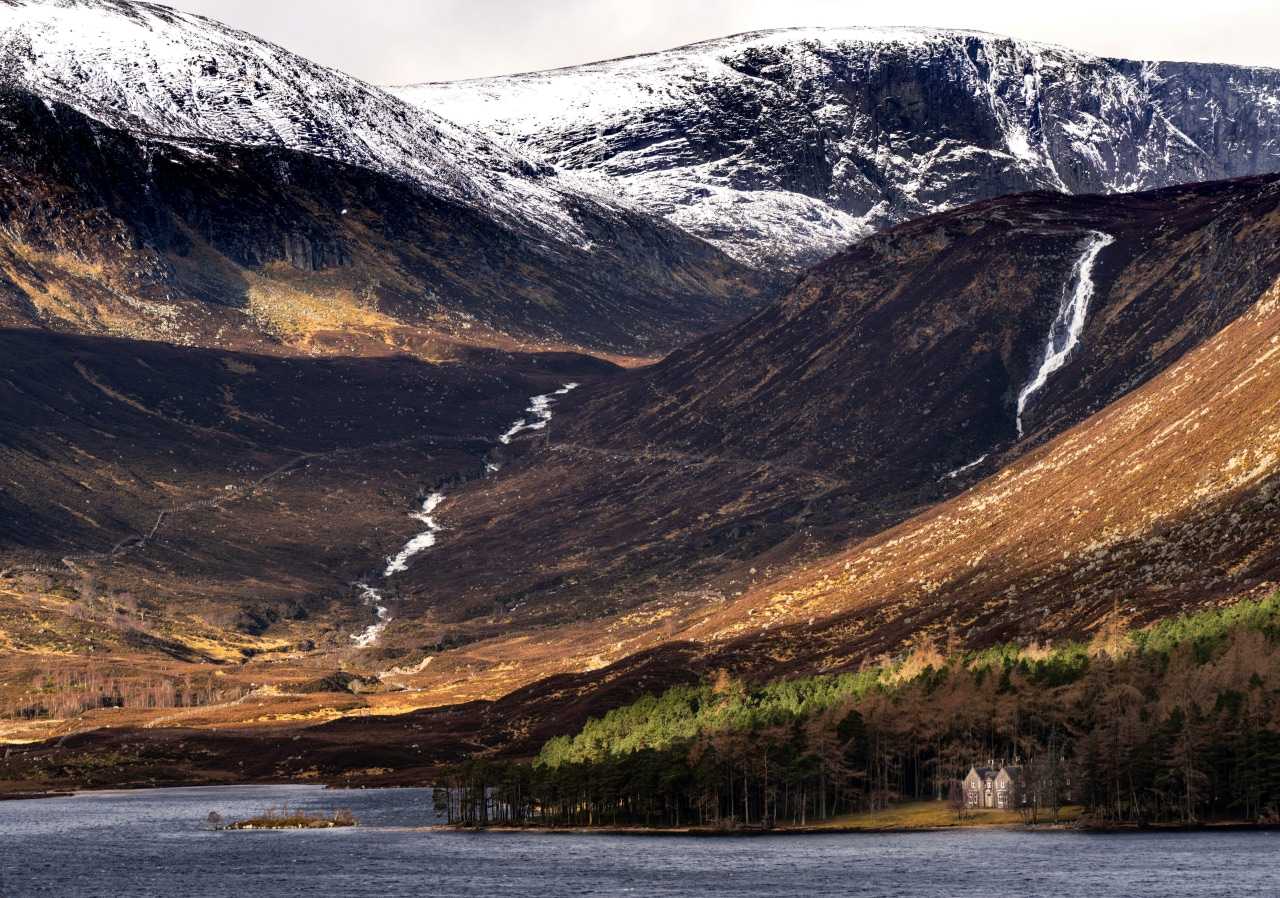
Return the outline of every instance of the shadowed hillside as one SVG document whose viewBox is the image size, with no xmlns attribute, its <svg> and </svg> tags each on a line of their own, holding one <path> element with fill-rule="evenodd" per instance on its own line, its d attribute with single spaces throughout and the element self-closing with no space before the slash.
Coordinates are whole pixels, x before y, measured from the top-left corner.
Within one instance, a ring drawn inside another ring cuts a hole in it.
<svg viewBox="0 0 1280 898">
<path fill-rule="evenodd" d="M 687 623 L 711 617 L 699 634 L 748 632 L 760 626 L 734 598 L 759 593 L 785 572 L 804 569 L 851 541 L 873 536 L 1013 463 L 1185 361 L 1258 303 L 1280 274 L 1280 192 L 1274 179 L 1182 188 L 1130 197 L 1076 199 L 1031 195 L 988 203 L 900 227 L 863 243 L 807 275 L 783 302 L 733 329 L 695 344 L 655 366 L 569 396 L 545 442 L 523 446 L 521 461 L 441 510 L 454 535 L 439 554 L 448 567 L 409 577 L 408 600 L 496 643 L 491 651 L 473 646 L 468 662 L 508 671 L 499 659 L 527 652 L 552 660 L 511 632 L 520 621 L 570 625 L 576 655 L 556 664 L 593 665 L 680 634 Z M 1092 293 L 1077 345 L 1025 403 L 1022 438 L 1017 433 L 1018 399 L 1041 365 L 1054 321 L 1078 286 L 1077 267 L 1095 232 L 1113 237 L 1090 270 Z M 1040 516 L 1040 506 L 1010 513 Z"/>
<path fill-rule="evenodd" d="M 138 539 L 155 499 L 130 510 L 92 497 L 107 490 L 65 474 L 30 445 L 16 459 L 34 472 L 16 493 L 46 545 L 24 546 L 23 554 L 71 555 L 59 589 L 10 577 L 10 591 L 36 619 L 100 589 L 87 567 L 109 583 L 156 582 L 195 611 L 214 589 L 251 614 L 217 645 L 252 660 L 235 678 L 253 693 L 234 707 L 183 712 L 187 726 L 247 726 L 225 750 L 241 753 L 290 720 L 346 718 L 307 733 L 335 769 L 425 765 L 478 748 L 524 750 L 612 704 L 725 667 L 754 678 L 854 667 L 930 633 L 971 644 L 1086 634 L 1116 615 L 1138 622 L 1275 588 L 1275 392 L 1276 284 L 1280 277 L 1280 189 L 1274 179 L 1252 179 L 1112 198 L 1012 197 L 908 224 L 867 241 L 806 275 L 783 302 L 650 368 L 620 373 L 580 359 L 490 355 L 501 366 L 266 359 L 149 346 L 145 353 L 71 344 L 15 384 L 35 407 L 87 422 L 76 448 L 110 459 L 87 396 L 106 396 L 146 450 L 132 463 L 157 497 L 172 470 L 194 503 L 227 487 L 200 456 L 183 475 L 184 429 L 210 427 L 208 450 L 239 465 L 232 442 L 270 443 L 259 417 L 308 439 L 280 435 L 276 452 L 298 491 L 271 502 L 231 480 L 236 507 L 212 540 L 182 528 L 165 540 Z M 362 606 L 354 584 L 419 528 L 407 513 L 444 478 L 454 481 L 430 513 L 437 544 L 394 578 L 393 616 L 370 649 L 350 650 Z M 209 637 L 193 628 L 127 625 L 147 654 L 197 661 Z M 548 425 L 502 444 L 496 438 L 536 394 L 555 398 Z M 147 368 L 195 360 L 191 405 L 150 381 Z M 285 397 L 238 386 L 244 364 L 305 388 Z M 370 463 L 374 433 L 423 453 Z M 320 669 L 345 657 L 370 676 L 368 684 L 334 680 Z M 54 543 L 65 532 L 100 554 L 88 566 Z M 342 450 L 294 480 L 302 452 Z M 423 403 L 386 419 L 377 404 L 388 395 Z M 186 736 L 146 737 L 161 752 Z M 274 603 L 245 602 L 245 582 Z M 400 529 L 380 539 L 397 507 Z M 136 476 L 104 464 L 103 478 Z M 442 706 L 395 717 L 364 715 Z M 475 441 L 446 450 L 451 434 Z M 218 570 L 238 577 L 219 587 Z"/>
<path fill-rule="evenodd" d="M 233 146 L 209 141 L 157 142 L 112 130 L 69 108 L 11 89 L 0 96 L 0 157 L 7 177 L 0 187 L 0 323 L 161 340 L 178 344 L 373 354 L 399 348 L 432 358 L 450 353 L 450 344 L 572 346 L 638 355 L 653 354 L 741 317 L 764 296 L 765 279 L 677 229 L 620 209 L 583 205 L 577 212 L 589 233 L 587 246 L 554 245 L 515 230 L 500 219 L 385 174 L 283 148 Z"/>
<path fill-rule="evenodd" d="M 352 584 L 421 528 L 408 514 L 425 493 L 442 483 L 479 475 L 491 445 L 543 383 L 558 383 L 567 370 L 581 377 L 609 370 L 603 363 L 571 357 L 492 357 L 489 372 L 477 364 L 430 365 L 406 356 L 375 359 L 300 359 L 173 347 L 163 343 L 0 330 L 0 392 L 6 412 L 0 435 L 5 481 L 0 489 L 0 602 L 6 610 L 4 638 L 11 649 L 34 653 L 63 643 L 77 654 L 126 646 L 134 636 L 167 640 L 165 652 L 199 656 L 212 643 L 231 643 L 270 629 L 273 638 L 344 650 L 369 615 Z M 103 629 L 81 646 L 66 636 L 77 620 L 121 622 L 120 632 Z"/>
</svg>

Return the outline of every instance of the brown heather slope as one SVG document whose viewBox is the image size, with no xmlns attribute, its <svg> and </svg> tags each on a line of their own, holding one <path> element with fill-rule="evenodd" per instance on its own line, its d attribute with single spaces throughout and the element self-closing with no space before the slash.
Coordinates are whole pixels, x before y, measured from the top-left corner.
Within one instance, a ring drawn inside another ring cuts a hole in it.
<svg viewBox="0 0 1280 898">
<path fill-rule="evenodd" d="M 381 571 L 386 557 L 422 528 L 410 515 L 430 489 L 482 474 L 487 453 L 535 393 L 614 374 L 615 366 L 563 348 L 631 362 L 741 317 L 765 296 L 767 280 L 669 225 L 590 203 L 575 211 L 593 241 L 590 249 L 533 239 L 477 211 L 368 170 L 285 150 L 136 138 L 21 91 L 0 90 L 0 513 L 0 714 L 34 690 L 40 669 L 108 672 L 131 682 L 217 673 L 247 687 L 306 684 L 349 663 L 368 673 L 381 669 L 380 648 L 357 651 L 349 638 L 374 620 L 354 581 Z M 431 651 L 454 634 L 423 620 L 413 650 Z M 304 703 L 364 707 L 346 691 Z M 251 702 L 232 713 L 245 720 L 264 714 Z M 169 708 L 144 719 L 173 719 Z M 290 714 L 298 701 L 275 701 Z"/>
<path fill-rule="evenodd" d="M 690 615 L 715 614 L 735 597 L 907 519 L 1021 457 L 1165 370 L 1250 308 L 1280 275 L 1280 180 L 1264 178 L 1193 186 L 1126 197 L 1021 196 L 994 201 L 908 224 L 868 240 L 807 274 L 783 302 L 654 366 L 579 391 L 563 401 L 548 433 L 521 448 L 500 477 L 459 490 L 439 511 L 450 535 L 428 565 L 405 576 L 405 608 L 447 623 L 471 642 L 452 668 L 448 654 L 433 662 L 433 678 L 452 670 L 471 698 L 527 682 L 531 672 L 584 669 L 675 637 Z M 1115 236 L 1093 272 L 1097 287 L 1079 349 L 1032 399 L 1022 440 L 1015 428 L 1016 396 L 1033 371 L 1085 240 L 1095 230 Z M 387 645 L 407 648 L 415 638 L 411 612 L 387 633 Z M 985 455 L 987 461 L 953 478 L 946 474 Z M 487 669 L 495 682 L 475 679 Z"/>
<path fill-rule="evenodd" d="M 1077 636 L 1095 630 L 1117 611 L 1124 621 L 1142 624 L 1189 608 L 1270 593 L 1280 581 L 1280 285 L 1278 281 L 1249 311 L 1145 385 L 961 495 L 809 569 L 762 587 L 681 635 L 716 641 L 753 636 L 777 626 L 797 625 L 757 646 L 783 650 L 806 666 L 855 663 L 873 652 L 898 649 L 907 637 L 956 635 L 971 644 Z"/>
<path fill-rule="evenodd" d="M 536 239 L 472 209 L 366 169 L 282 149 L 139 139 L 20 90 L 0 93 L 0 323 L 198 345 L 273 351 L 378 354 L 392 349 L 439 359 L 453 343 L 510 348 L 583 348 L 595 352 L 651 356 L 739 319 L 768 297 L 768 279 L 664 222 L 584 201 L 574 212 L 588 234 L 590 248 Z"/>
<path fill-rule="evenodd" d="M 909 224 L 858 246 L 805 278 L 786 302 L 651 369 L 592 382 L 560 402 L 550 429 L 504 450 L 500 475 L 453 487 L 437 515 L 445 530 L 440 544 L 402 578 L 395 617 L 375 653 L 353 660 L 367 670 L 400 665 L 382 679 L 408 687 L 393 702 L 344 699 L 347 718 L 297 731 L 293 774 L 314 758 L 321 775 L 416 766 L 474 750 L 520 752 L 635 694 L 728 666 L 758 677 L 854 665 L 927 633 L 955 632 L 973 643 L 1085 633 L 1114 607 L 1137 620 L 1262 589 L 1276 578 L 1274 474 L 1275 413 L 1277 316 L 1274 288 L 1280 276 L 1280 185 L 1272 178 L 1107 198 L 1016 197 Z M 1032 403 L 1026 439 L 1016 440 L 1012 404 L 1040 349 L 1085 235 L 1097 229 L 1116 236 L 1094 272 L 1098 287 L 1081 346 Z M 229 739 L 208 763 L 218 771 L 262 751 L 291 728 L 317 719 L 317 705 L 290 698 L 294 722 L 240 706 L 186 720 Z M 191 733 L 124 730 L 75 743 L 90 747 L 142 742 L 170 755 Z M 946 478 L 945 472 L 986 452 L 991 460 L 966 477 Z M 386 717 L 417 704 L 450 706 Z"/>
<path fill-rule="evenodd" d="M 676 597 L 650 603 L 639 612 L 466 647 L 460 651 L 473 664 L 471 683 L 448 682 L 448 655 L 431 667 L 447 689 L 498 689 L 513 682 L 502 678 L 514 658 L 525 662 L 523 672 L 563 670 L 596 652 L 593 673 L 553 676 L 494 702 L 424 711 L 396 718 L 336 721 L 307 733 L 321 745 L 343 744 L 330 759 L 359 758 L 362 744 L 393 745 L 428 730 L 439 758 L 458 747 L 518 754 L 534 750 L 549 734 L 623 698 L 726 668 L 757 678 L 851 668 L 884 653 L 896 654 L 920 638 L 955 639 L 974 647 L 1006 640 L 1035 641 L 1086 636 L 1114 617 L 1137 625 L 1180 611 L 1272 592 L 1280 582 L 1280 281 L 1275 281 L 1243 314 L 1141 386 L 1026 454 L 965 492 L 823 561 L 755 585 L 725 602 L 699 603 Z"/>
<path fill-rule="evenodd" d="M 121 652 L 192 661 L 241 661 L 263 648 L 262 633 L 277 651 L 308 644 L 315 651 L 350 655 L 350 635 L 373 619 L 353 586 L 422 527 L 408 515 L 437 485 L 480 475 L 495 438 L 523 411 L 528 397 L 573 376 L 585 380 L 611 370 L 605 363 L 574 356 L 493 356 L 494 364 L 429 364 L 410 357 L 308 359 L 186 348 L 153 342 L 0 330 L 0 613 L 0 641 L 10 662 L 20 653 L 35 664 L 41 656 L 102 657 Z"/>
<path fill-rule="evenodd" d="M 397 616 L 381 640 L 381 654 L 414 671 L 396 678 L 431 704 L 497 697 L 548 675 L 603 670 L 625 658 L 625 670 L 653 670 L 643 653 L 692 671 L 713 664 L 806 668 L 892 649 L 914 634 L 921 617 L 850 616 L 838 597 L 793 611 L 769 606 L 781 578 L 825 570 L 827 558 L 957 495 L 994 466 L 1007 466 L 1090 415 L 1184 359 L 1257 301 L 1280 274 L 1277 181 L 1259 178 L 1117 198 L 1016 197 L 910 224 L 856 248 L 809 275 L 783 305 L 650 369 L 595 384 L 562 400 L 550 430 L 507 450 L 501 475 L 456 488 L 436 514 L 447 530 L 428 560 L 404 574 Z M 1084 235 L 1097 228 L 1116 236 L 1095 272 L 1098 286 L 1082 345 L 1029 408 L 1027 439 L 1015 440 L 1012 401 L 1038 353 Z M 945 621 L 925 620 L 934 629 L 953 625 L 977 643 L 1014 634 L 1050 635 L 1087 629 L 1122 596 L 1102 591 L 1071 612 L 1044 618 L 1005 604 L 988 620 L 977 611 L 1009 588 L 1042 609 L 1041 574 L 1015 550 L 997 589 L 979 577 Z M 1213 566 L 1204 582 L 1151 598 L 1149 614 L 1238 593 L 1265 575 L 1221 579 Z M 948 468 L 986 452 L 992 460 L 966 477 L 944 478 Z M 1071 550 L 1058 561 L 1064 572 L 1096 562 Z M 882 595 L 849 599 L 852 606 L 888 604 L 901 583 Z M 1108 575 L 1115 585 L 1147 574 L 1122 565 Z M 442 632 L 449 635 L 444 651 L 423 650 Z M 1009 513 L 1014 520 L 1048 513 L 1022 507 Z M 950 573 L 958 584 L 978 575 L 966 568 Z M 589 694 L 593 678 L 585 677 L 573 694 Z"/>
</svg>

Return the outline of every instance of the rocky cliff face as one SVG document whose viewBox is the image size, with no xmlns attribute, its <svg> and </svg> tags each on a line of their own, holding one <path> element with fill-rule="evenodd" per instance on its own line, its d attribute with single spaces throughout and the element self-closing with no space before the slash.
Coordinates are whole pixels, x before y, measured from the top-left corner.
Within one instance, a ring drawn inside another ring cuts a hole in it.
<svg viewBox="0 0 1280 898">
<path fill-rule="evenodd" d="M 1013 192 L 1045 188 L 1076 193 L 1128 191 L 1229 176 L 1276 171 L 1280 158 L 1280 71 L 1112 60 L 987 34 L 930 29 L 791 29 L 739 35 L 660 53 L 546 72 L 394 89 L 401 97 L 451 118 L 507 136 L 565 168 L 597 174 L 654 211 L 756 264 L 802 266 L 832 254 L 867 233 L 915 216 Z"/>
<path fill-rule="evenodd" d="M 1222 65 L 1168 62 L 1143 63 L 1111 60 L 1117 69 L 1139 79 L 1166 120 L 1191 139 L 1215 163 L 1215 171 L 1229 177 L 1274 172 L 1280 165 L 1280 70 Z"/>
</svg>

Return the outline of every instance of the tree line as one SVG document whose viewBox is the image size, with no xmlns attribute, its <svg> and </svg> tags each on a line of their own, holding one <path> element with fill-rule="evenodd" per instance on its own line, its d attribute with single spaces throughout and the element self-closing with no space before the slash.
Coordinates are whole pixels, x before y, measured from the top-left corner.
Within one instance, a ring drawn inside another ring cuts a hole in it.
<svg viewBox="0 0 1280 898">
<path fill-rule="evenodd" d="M 1179 617 L 1131 633 L 1114 620 L 1090 642 L 1051 647 L 1002 645 L 980 652 L 949 652 L 922 638 L 902 660 L 851 673 L 748 684 L 722 673 L 708 682 L 651 695 L 588 722 L 579 733 L 550 740 L 531 763 L 476 759 L 449 770 L 437 791 L 437 808 L 452 822 L 480 825 L 508 823 L 555 826 L 687 826 L 754 827 L 815 822 L 912 799 L 954 800 L 956 784 L 974 763 L 1018 763 L 1026 774 L 1024 813 L 1028 820 L 1053 819 L 1065 804 L 1081 804 L 1096 824 L 1192 824 L 1209 820 L 1280 821 L 1280 593 L 1267 599 Z"/>
<path fill-rule="evenodd" d="M 249 690 L 244 685 L 222 683 L 211 674 L 177 676 L 120 674 L 91 665 L 83 667 L 51 667 L 38 670 L 31 675 L 26 688 L 0 707 L 0 717 L 26 719 L 71 718 L 90 710 L 107 708 L 164 709 L 217 705 L 240 698 Z"/>
</svg>

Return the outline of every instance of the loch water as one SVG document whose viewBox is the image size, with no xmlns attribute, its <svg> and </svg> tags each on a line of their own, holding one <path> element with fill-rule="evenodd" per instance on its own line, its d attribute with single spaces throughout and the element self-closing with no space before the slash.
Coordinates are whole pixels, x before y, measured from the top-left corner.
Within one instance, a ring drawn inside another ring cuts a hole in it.
<svg viewBox="0 0 1280 898">
<path fill-rule="evenodd" d="M 928 833 L 708 837 L 439 832 L 419 829 L 437 823 L 428 789 L 342 791 L 305 786 L 233 786 L 91 793 L 62 798 L 0 802 L 0 897 L 169 898 L 176 896 L 326 896 L 330 898 L 422 896 L 720 896 L 841 895 L 934 898 L 1057 896 L 1151 898 L 1280 896 L 1280 832 L 1213 832 L 1109 835 L 992 830 Z M 211 831 L 204 822 L 212 810 L 229 819 L 248 817 L 282 804 L 312 812 L 349 807 L 363 824 L 357 828 L 301 831 Z"/>
</svg>

